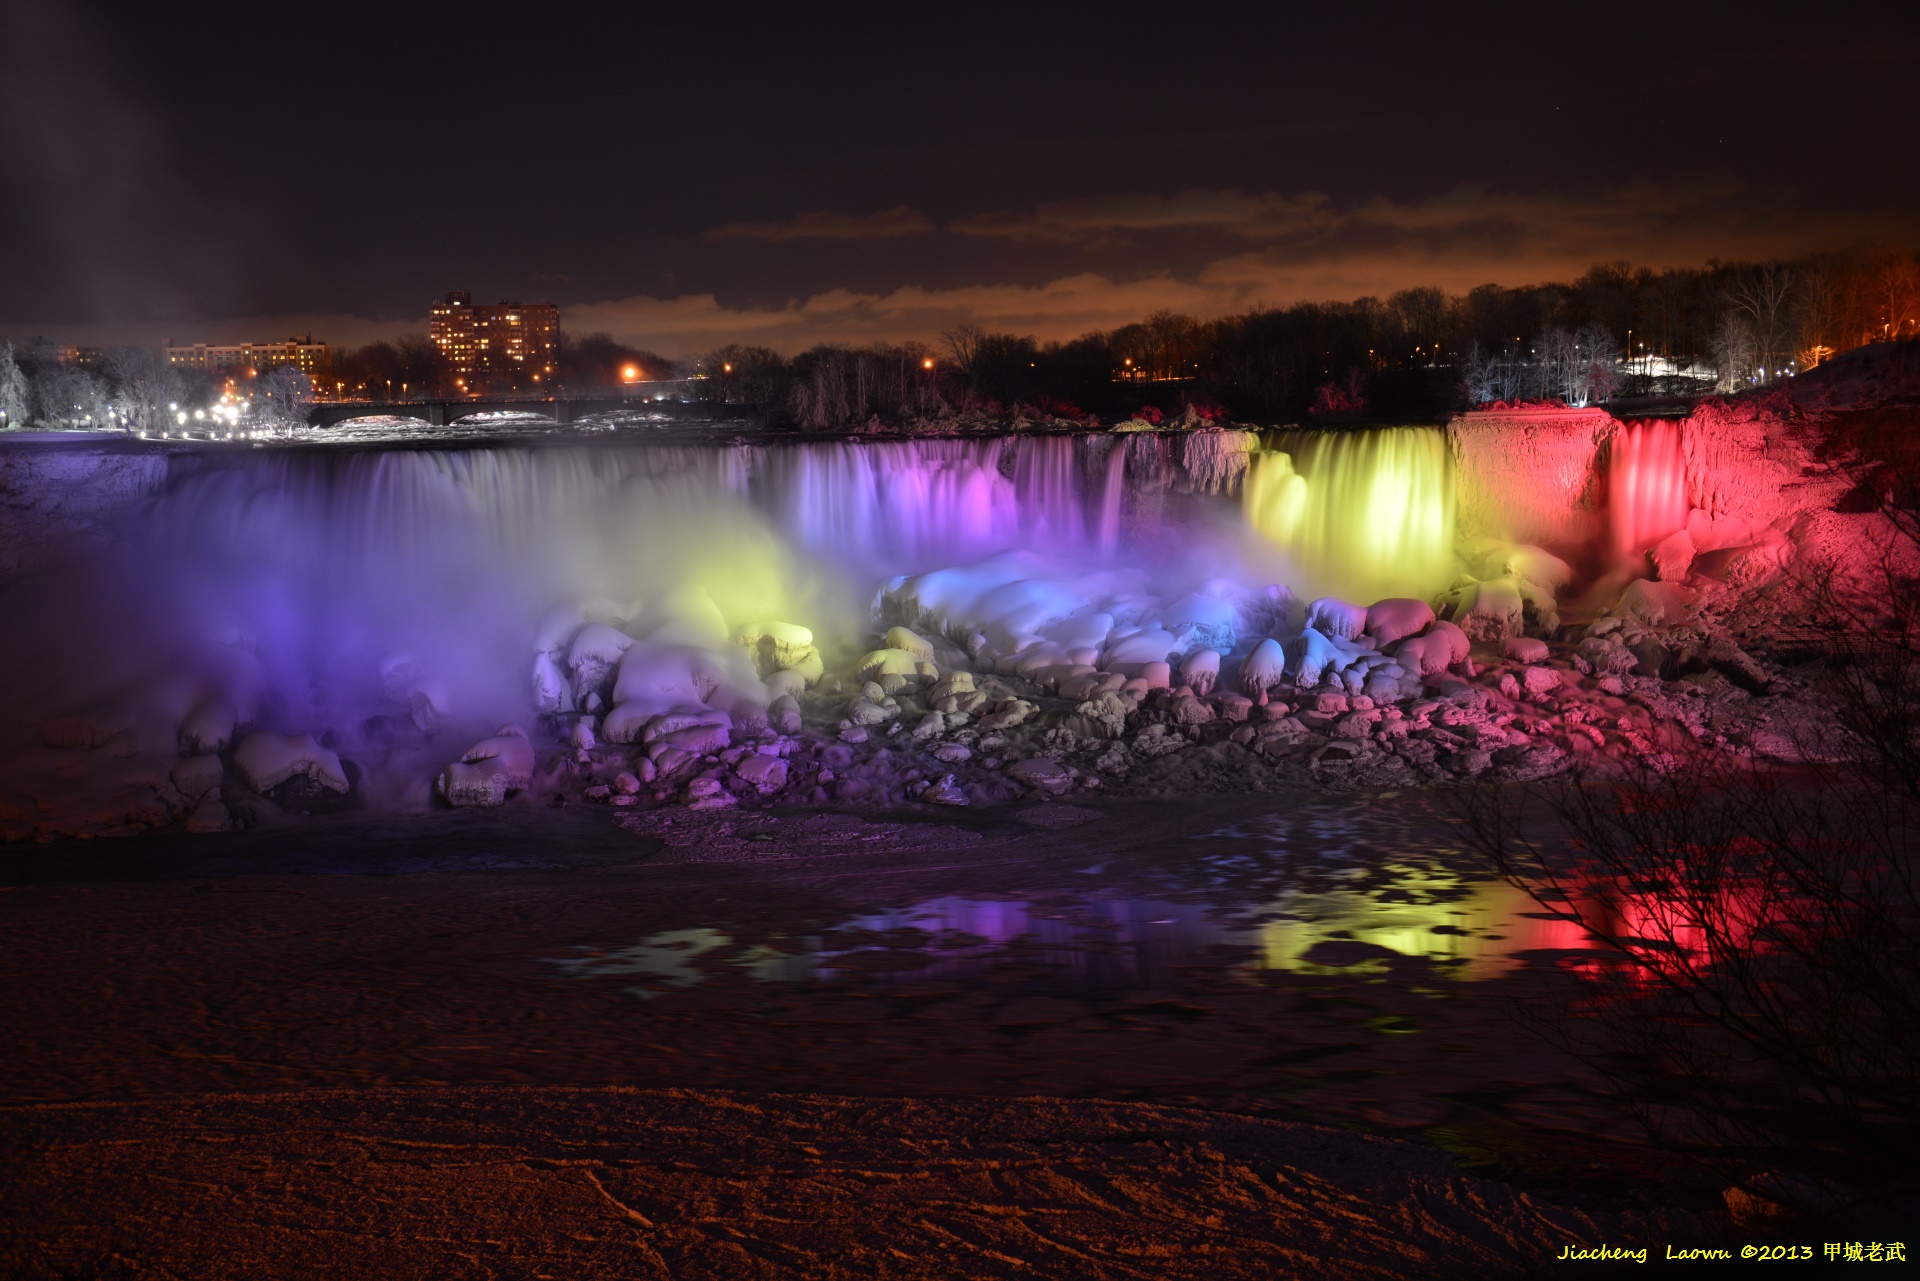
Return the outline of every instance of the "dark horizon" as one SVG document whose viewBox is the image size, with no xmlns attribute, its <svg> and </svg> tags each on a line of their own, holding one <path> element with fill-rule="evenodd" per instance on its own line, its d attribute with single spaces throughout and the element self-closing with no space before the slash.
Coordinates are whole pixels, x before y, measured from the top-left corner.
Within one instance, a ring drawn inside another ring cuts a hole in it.
<svg viewBox="0 0 1920 1281">
<path fill-rule="evenodd" d="M 1206 317 L 1301 301 L 1574 279 L 1596 261 L 1672 266 L 1795 255 L 1874 241 L 1920 244 L 1920 180 L 1887 144 L 1920 124 L 1904 78 L 1920 19 L 1890 6 L 1856 6 L 1813 26 L 1785 5 L 1747 11 L 1736 24 L 1703 5 L 1665 14 L 1657 26 L 1496 5 L 1475 13 L 1104 10 L 1097 18 L 978 6 L 959 19 L 875 11 L 821 24 L 801 15 L 574 9 L 558 22 L 495 20 L 450 29 L 425 18 L 347 7 L 316 23 L 215 5 L 186 32 L 169 13 L 33 3 L 15 19 L 0 94 L 12 155 L 0 208 L 0 332 L 86 342 L 228 341 L 312 330 L 344 346 L 418 327 L 428 301 L 447 291 L 561 304 L 565 327 L 677 355 L 738 341 L 794 350 L 817 342 L 930 337 L 964 322 L 1057 340 L 1169 308 Z"/>
</svg>

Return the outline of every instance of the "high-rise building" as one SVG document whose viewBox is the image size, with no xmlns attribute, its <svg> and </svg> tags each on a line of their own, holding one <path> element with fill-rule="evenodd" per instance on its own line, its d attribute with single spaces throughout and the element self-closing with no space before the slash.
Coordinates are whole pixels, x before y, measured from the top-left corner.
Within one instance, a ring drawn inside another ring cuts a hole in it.
<svg viewBox="0 0 1920 1281">
<path fill-rule="evenodd" d="M 505 300 L 493 305 L 474 305 L 468 292 L 451 292 L 429 308 L 429 336 L 442 352 L 452 373 L 469 387 L 538 385 L 549 381 L 555 367 L 559 334 L 558 308 L 551 303 L 523 304 Z"/>
<path fill-rule="evenodd" d="M 332 349 L 328 343 L 313 341 L 310 335 L 305 338 L 290 338 L 284 342 L 221 344 L 167 345 L 166 352 L 168 364 L 180 370 L 211 373 L 250 371 L 260 373 L 277 366 L 291 365 L 315 379 L 327 372 L 331 365 Z"/>
</svg>

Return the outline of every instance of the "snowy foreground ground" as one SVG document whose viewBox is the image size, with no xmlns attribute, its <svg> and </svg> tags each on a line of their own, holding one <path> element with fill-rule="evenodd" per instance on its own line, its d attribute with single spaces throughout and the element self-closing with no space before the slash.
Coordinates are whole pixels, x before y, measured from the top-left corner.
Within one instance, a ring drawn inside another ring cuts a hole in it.
<svg viewBox="0 0 1920 1281">
<path fill-rule="evenodd" d="M 621 825 L 596 806 L 322 818 L 293 830 L 96 843 L 86 868 L 55 846 L 17 856 L 0 903 L 0 1021 L 32 1032 L 34 1051 L 2 1065 L 0 1255 L 10 1275 L 551 1276 L 1264 1277 L 1301 1271 L 1372 1277 L 1540 1274 L 1570 1245 L 1710 1246 L 1742 1237 L 1719 1194 L 1642 1148 L 1599 1082 L 1522 1031 L 1506 1009 L 1567 946 L 1457 847 L 1447 810 L 1420 793 L 1342 801 L 1287 793 L 1196 802 L 1063 800 L 955 810 L 658 811 Z"/>
</svg>

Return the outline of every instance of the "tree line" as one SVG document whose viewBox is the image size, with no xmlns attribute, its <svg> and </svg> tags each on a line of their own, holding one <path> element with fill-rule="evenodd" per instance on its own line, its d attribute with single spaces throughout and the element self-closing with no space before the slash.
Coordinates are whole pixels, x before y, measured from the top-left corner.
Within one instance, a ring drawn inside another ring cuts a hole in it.
<svg viewBox="0 0 1920 1281">
<path fill-rule="evenodd" d="M 1597 265 L 1572 283 L 1479 287 L 1459 296 L 1429 286 L 1344 302 L 1305 302 L 1208 320 L 1168 311 L 1060 343 L 961 325 L 937 343 L 823 344 L 791 356 L 761 346 L 731 345 L 679 362 L 597 333 L 561 337 L 551 386 L 573 394 L 611 388 L 636 379 L 686 378 L 715 413 L 744 413 L 807 431 L 1023 413 L 1089 423 L 1183 411 L 1269 422 L 1366 417 L 1414 421 L 1493 401 L 1592 403 L 1628 396 L 1730 391 L 1771 383 L 1865 343 L 1920 335 L 1920 262 L 1912 252 L 1882 246 L 1781 261 L 1656 270 L 1620 262 Z M 82 368 L 31 350 L 0 355 L 0 418 L 10 425 L 157 427 L 158 405 L 196 403 L 218 394 L 221 379 L 186 379 L 154 353 L 123 347 Z M 412 334 L 339 352 L 312 390 L 323 396 L 378 399 L 456 395 L 460 391 L 441 352 L 425 335 Z M 291 409 L 305 392 L 283 372 L 260 370 L 286 382 L 262 402 Z"/>
<path fill-rule="evenodd" d="M 1059 418 L 1109 420 L 1145 409 L 1164 414 L 1189 406 L 1251 422 L 1344 416 L 1425 418 L 1488 402 L 1549 401 L 1584 404 L 1625 396 L 1737 390 L 1773 382 L 1864 343 L 1920 335 L 1920 261 L 1910 252 L 1881 247 L 1774 262 L 1655 270 L 1623 263 L 1598 264 L 1572 283 L 1480 287 L 1458 296 L 1430 286 L 1345 302 L 1301 302 L 1208 321 L 1164 310 L 1131 324 L 1057 343 L 963 325 L 938 344 L 821 345 L 791 357 L 763 347 L 728 345 L 684 366 L 709 400 L 807 429 L 823 430 L 1027 407 Z"/>
</svg>

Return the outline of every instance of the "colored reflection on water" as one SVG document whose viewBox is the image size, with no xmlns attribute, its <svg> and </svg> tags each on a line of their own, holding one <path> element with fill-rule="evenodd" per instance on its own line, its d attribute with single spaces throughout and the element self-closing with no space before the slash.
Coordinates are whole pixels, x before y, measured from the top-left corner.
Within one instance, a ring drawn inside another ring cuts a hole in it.
<svg viewBox="0 0 1920 1281">
<path fill-rule="evenodd" d="M 1173 990 L 1194 970 L 1251 982 L 1282 974 L 1376 976 L 1408 963 L 1431 967 L 1433 977 L 1465 982 L 1495 980 L 1539 959 L 1564 959 L 1600 946 L 1576 925 L 1562 921 L 1463 852 L 1433 839 L 1430 817 L 1418 839 L 1362 811 L 1324 804 L 1196 835 L 1175 861 L 1143 870 L 1093 862 L 1072 875 L 1085 881 L 1018 896 L 945 893 L 808 927 L 744 937 L 715 928 L 658 933 L 628 947 L 552 959 L 574 975 L 634 976 L 641 996 L 674 990 L 724 972 L 762 982 L 839 985 L 993 981 L 1070 995 Z"/>
</svg>

